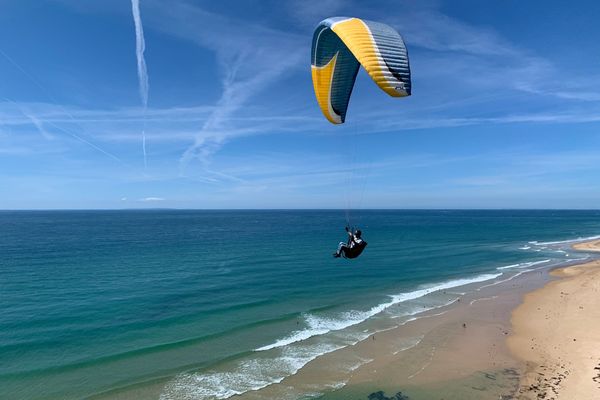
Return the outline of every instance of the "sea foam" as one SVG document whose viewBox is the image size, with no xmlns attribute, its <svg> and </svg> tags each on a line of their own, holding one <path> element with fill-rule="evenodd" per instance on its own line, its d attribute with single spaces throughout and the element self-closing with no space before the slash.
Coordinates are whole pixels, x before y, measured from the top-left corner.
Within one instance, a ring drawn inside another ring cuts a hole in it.
<svg viewBox="0 0 600 400">
<path fill-rule="evenodd" d="M 490 274 L 485 274 L 470 278 L 462 278 L 440 283 L 427 287 L 413 291 L 390 296 L 390 301 L 379 304 L 366 311 L 348 311 L 335 318 L 318 316 L 311 314 L 305 315 L 305 320 L 308 326 L 306 329 L 293 332 L 289 335 L 270 344 L 255 349 L 255 351 L 264 351 L 284 346 L 311 338 L 315 336 L 323 335 L 333 331 L 341 330 L 363 322 L 387 309 L 393 305 L 420 298 L 434 292 L 474 283 L 490 280 L 499 277 L 503 273 L 494 273 Z"/>
<path fill-rule="evenodd" d="M 588 241 L 599 239 L 600 239 L 600 235 L 594 235 L 596 236 L 583 237 L 579 237 L 574 239 L 570 239 L 558 241 L 552 241 L 544 242 L 532 241 L 527 243 L 532 244 L 538 246 L 552 245 L 559 244 L 563 244 Z"/>
<path fill-rule="evenodd" d="M 306 364 L 320 356 L 344 347 L 339 345 L 321 343 L 316 345 L 284 348 L 280 355 L 275 357 L 246 359 L 237 362 L 233 369 L 228 368 L 224 371 L 212 371 L 181 374 L 166 385 L 160 396 L 160 400 L 181 400 L 224 399 L 250 391 L 255 391 L 280 382 L 285 378 L 295 374 Z"/>
<path fill-rule="evenodd" d="M 529 262 L 525 262 L 498 267 L 497 270 L 512 269 L 516 269 L 525 268 L 545 263 L 547 263 L 551 261 L 551 259 L 546 259 L 544 260 L 535 261 Z"/>
</svg>

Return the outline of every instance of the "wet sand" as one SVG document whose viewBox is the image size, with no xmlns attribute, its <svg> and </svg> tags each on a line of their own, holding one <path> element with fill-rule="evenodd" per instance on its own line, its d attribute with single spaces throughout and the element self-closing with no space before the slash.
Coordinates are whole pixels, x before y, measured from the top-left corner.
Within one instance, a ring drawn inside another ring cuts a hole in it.
<svg viewBox="0 0 600 400">
<path fill-rule="evenodd" d="M 516 399 L 558 399 L 573 400 L 600 399 L 600 261 L 593 261 L 585 264 L 555 270 L 550 274 L 560 279 L 548 284 L 544 287 L 526 295 L 523 303 L 514 310 L 512 318 L 513 333 L 508 339 L 509 348 L 516 357 L 524 363 L 524 372 Z M 600 240 L 572 246 L 577 250 L 600 251 Z"/>
</svg>

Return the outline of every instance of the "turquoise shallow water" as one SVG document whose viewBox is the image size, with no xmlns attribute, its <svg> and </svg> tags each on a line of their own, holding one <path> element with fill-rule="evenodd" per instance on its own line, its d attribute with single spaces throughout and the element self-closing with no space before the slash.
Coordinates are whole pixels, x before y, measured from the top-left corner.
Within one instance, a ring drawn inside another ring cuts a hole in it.
<svg viewBox="0 0 600 400">
<path fill-rule="evenodd" d="M 501 279 L 500 275 L 532 265 L 548 265 L 582 256 L 557 248 L 552 242 L 600 235 L 600 211 L 362 211 L 358 221 L 370 246 L 357 261 L 334 259 L 330 256 L 339 241 L 345 239 L 343 211 L 42 211 L 0 212 L 0 386 L 3 399 L 75 399 L 139 383 L 165 379 L 163 398 L 183 398 L 187 392 L 197 399 L 222 398 L 276 382 L 292 374 L 319 355 L 353 343 L 374 326 L 369 322 L 413 313 L 416 302 L 437 306 L 447 299 L 423 297 L 431 287 L 453 289 L 463 283 Z M 179 373 L 194 370 L 183 378 Z"/>
</svg>

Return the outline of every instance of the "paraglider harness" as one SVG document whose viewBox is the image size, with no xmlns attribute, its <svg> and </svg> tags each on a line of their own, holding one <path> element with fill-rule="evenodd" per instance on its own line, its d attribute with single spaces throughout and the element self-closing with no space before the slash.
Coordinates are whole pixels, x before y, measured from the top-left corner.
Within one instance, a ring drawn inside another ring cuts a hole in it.
<svg viewBox="0 0 600 400">
<path fill-rule="evenodd" d="M 360 233 L 356 237 L 356 233 L 361 231 L 357 229 L 351 229 L 347 226 L 345 229 L 349 236 L 348 242 L 345 244 L 342 242 L 338 251 L 341 257 L 348 259 L 352 259 L 356 258 L 363 252 L 367 245 L 367 242 L 362 238 Z"/>
</svg>

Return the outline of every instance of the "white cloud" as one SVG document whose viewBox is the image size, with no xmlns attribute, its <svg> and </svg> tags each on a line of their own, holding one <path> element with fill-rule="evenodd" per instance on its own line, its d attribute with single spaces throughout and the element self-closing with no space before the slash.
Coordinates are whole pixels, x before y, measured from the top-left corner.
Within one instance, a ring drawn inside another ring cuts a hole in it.
<svg viewBox="0 0 600 400">
<path fill-rule="evenodd" d="M 165 198 L 157 197 L 147 197 L 139 199 L 140 202 L 161 202 L 166 200 Z"/>
</svg>

